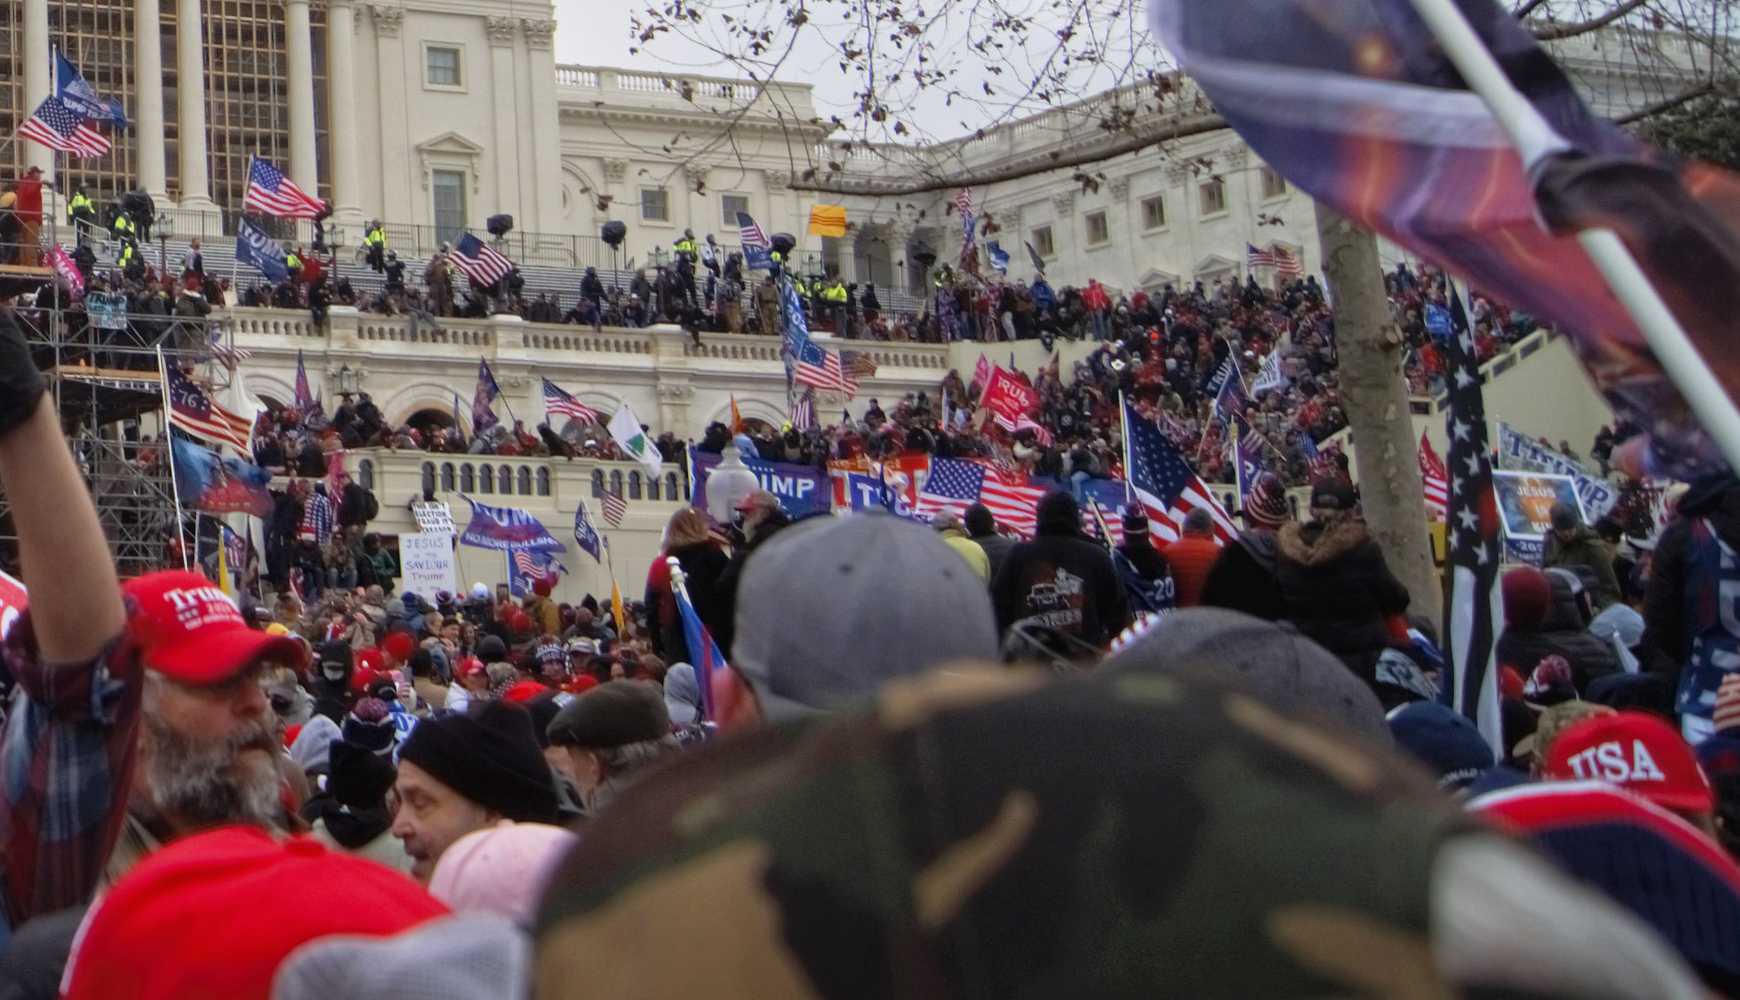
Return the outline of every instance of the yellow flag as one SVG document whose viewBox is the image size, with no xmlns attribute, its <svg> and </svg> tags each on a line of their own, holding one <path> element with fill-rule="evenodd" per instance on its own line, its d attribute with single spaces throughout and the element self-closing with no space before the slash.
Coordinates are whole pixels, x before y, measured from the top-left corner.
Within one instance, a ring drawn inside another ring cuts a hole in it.
<svg viewBox="0 0 1740 1000">
<path fill-rule="evenodd" d="M 621 592 L 615 580 L 613 578 L 611 596 L 611 606 L 619 640 L 626 636 L 624 607 Z"/>
<path fill-rule="evenodd" d="M 816 204 L 811 209 L 808 231 L 811 235 L 827 237 L 840 237 L 846 235 L 846 210 L 844 206 Z"/>
<path fill-rule="evenodd" d="M 224 594 L 234 599 L 236 595 L 235 588 L 227 562 L 227 537 L 229 530 L 220 523 L 219 528 L 216 572 L 218 586 Z"/>
</svg>

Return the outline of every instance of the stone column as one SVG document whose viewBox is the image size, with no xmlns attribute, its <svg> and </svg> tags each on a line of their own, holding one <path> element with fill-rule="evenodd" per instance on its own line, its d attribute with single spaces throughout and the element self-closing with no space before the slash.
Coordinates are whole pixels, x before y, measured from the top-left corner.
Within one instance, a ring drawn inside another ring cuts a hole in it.
<svg viewBox="0 0 1740 1000">
<path fill-rule="evenodd" d="M 355 11 L 350 0 L 329 0 L 327 34 L 328 116 L 331 145 L 332 201 L 335 209 L 334 222 L 357 229 L 357 240 L 361 237 L 360 227 L 364 221 L 358 195 L 358 137 L 355 103 L 361 96 L 356 85 L 354 34 Z"/>
<path fill-rule="evenodd" d="M 135 73 L 139 184 L 161 207 L 167 204 L 166 147 L 162 83 L 161 21 L 159 0 L 135 0 Z"/>
<path fill-rule="evenodd" d="M 289 124 L 290 128 L 290 160 L 288 172 L 291 180 L 313 196 L 318 184 L 314 109 L 313 63 L 309 0 L 286 0 L 286 26 Z M 337 93 L 334 100 L 354 100 L 352 95 Z"/>
<path fill-rule="evenodd" d="M 559 109 L 555 86 L 555 62 L 552 45 L 556 22 L 546 19 L 521 19 L 521 26 L 526 42 L 528 58 L 527 67 L 531 82 L 531 119 L 529 132 L 533 150 L 532 161 L 535 197 L 528 204 L 535 204 L 536 219 L 526 220 L 527 228 L 548 237 L 562 233 L 561 165 Z"/>
<path fill-rule="evenodd" d="M 182 210 L 217 212 L 219 207 L 211 200 L 206 138 L 207 123 L 203 52 L 203 23 L 200 0 L 177 0 L 178 153 L 181 195 L 179 205 Z"/>
<path fill-rule="evenodd" d="M 23 19 L 24 103 L 20 117 L 27 116 L 52 92 L 52 59 L 48 18 L 48 0 L 23 0 Z M 27 165 L 42 168 L 44 181 L 53 179 L 54 152 L 35 142 L 21 142 L 25 149 Z"/>
<path fill-rule="evenodd" d="M 370 7 L 374 23 L 382 131 L 393 130 L 382 136 L 379 170 L 382 200 L 378 210 L 383 220 L 414 224 L 421 216 L 414 208 L 415 191 L 428 189 L 426 178 L 420 188 L 406 181 L 411 176 L 410 139 L 407 129 L 408 105 L 406 74 L 401 33 L 404 15 L 403 7 L 382 3 L 372 3 Z"/>
<path fill-rule="evenodd" d="M 528 213 L 528 208 L 535 208 L 527 199 L 521 172 L 529 155 L 522 154 L 520 146 L 521 136 L 516 118 L 514 48 L 516 21 L 513 17 L 486 17 L 486 31 L 490 48 L 491 91 L 493 102 L 493 147 L 494 169 L 490 173 L 495 183 L 485 194 L 493 201 L 472 206 L 472 213 L 480 220 L 490 215 L 505 212 L 515 215 L 515 227 L 533 231 L 538 224 Z M 553 87 L 553 76 L 546 84 Z"/>
</svg>

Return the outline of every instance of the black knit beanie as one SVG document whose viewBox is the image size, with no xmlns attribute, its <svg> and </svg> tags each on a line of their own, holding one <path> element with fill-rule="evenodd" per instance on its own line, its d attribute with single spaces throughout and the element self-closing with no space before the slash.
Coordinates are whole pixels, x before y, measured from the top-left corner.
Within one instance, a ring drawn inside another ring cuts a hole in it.
<svg viewBox="0 0 1740 1000">
<path fill-rule="evenodd" d="M 524 708 L 511 703 L 487 702 L 473 714 L 437 716 L 421 721 L 401 746 L 400 761 L 413 763 L 469 800 L 517 822 L 557 822 L 557 803 L 552 773 L 535 738 L 531 717 Z"/>
<path fill-rule="evenodd" d="M 395 779 L 395 769 L 390 759 L 382 756 L 370 749 L 339 739 L 330 744 L 330 774 L 327 781 L 327 789 L 340 804 L 355 809 L 365 809 L 381 806 Z"/>
</svg>

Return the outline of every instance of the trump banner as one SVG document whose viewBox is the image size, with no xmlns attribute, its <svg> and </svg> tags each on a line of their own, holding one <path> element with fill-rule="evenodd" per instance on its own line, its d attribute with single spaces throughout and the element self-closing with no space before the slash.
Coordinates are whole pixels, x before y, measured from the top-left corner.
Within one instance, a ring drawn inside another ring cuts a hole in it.
<svg viewBox="0 0 1740 1000">
<path fill-rule="evenodd" d="M 1017 422 L 1028 415 L 1037 407 L 1039 400 L 1037 391 L 999 366 L 993 368 L 990 379 L 981 399 L 981 405 L 1006 421 Z"/>
<path fill-rule="evenodd" d="M 826 474 L 811 466 L 772 462 L 744 457 L 743 462 L 755 476 L 760 487 L 774 495 L 779 501 L 783 510 L 794 519 L 817 513 L 825 513 L 830 510 L 832 495 Z M 721 462 L 721 455 L 690 448 L 693 486 L 692 506 L 705 508 L 705 485 L 710 472 Z"/>
<path fill-rule="evenodd" d="M 539 519 L 523 509 L 491 506 L 461 495 L 472 507 L 472 516 L 461 538 L 462 544 L 499 551 L 524 550 L 539 552 L 566 552 L 566 545 L 548 531 Z"/>
</svg>

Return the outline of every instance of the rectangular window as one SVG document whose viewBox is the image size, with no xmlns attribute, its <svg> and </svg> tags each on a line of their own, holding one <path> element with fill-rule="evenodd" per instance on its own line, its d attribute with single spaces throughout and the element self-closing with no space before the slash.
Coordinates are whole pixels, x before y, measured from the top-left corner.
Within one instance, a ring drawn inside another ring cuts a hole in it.
<svg viewBox="0 0 1740 1000">
<path fill-rule="evenodd" d="M 722 212 L 722 223 L 727 231 L 734 232 L 739 228 L 738 213 L 749 214 L 749 199 L 747 195 L 723 194 L 721 198 Z"/>
<path fill-rule="evenodd" d="M 1278 198 L 1287 195 L 1287 183 L 1285 179 L 1279 172 L 1268 166 L 1264 166 L 1261 171 L 1261 182 L 1262 198 L 1267 199 Z"/>
<path fill-rule="evenodd" d="M 466 226 L 466 208 L 465 175 L 463 171 L 449 170 L 433 170 L 432 177 L 434 216 L 438 240 L 450 242 L 455 241 Z"/>
<path fill-rule="evenodd" d="M 1055 247 L 1052 227 L 1048 225 L 1043 225 L 1034 228 L 1031 233 L 1033 245 L 1042 258 L 1049 258 L 1055 255 Z"/>
<path fill-rule="evenodd" d="M 1085 217 L 1086 243 L 1090 246 L 1107 243 L 1109 239 L 1109 227 L 1107 213 L 1103 210 L 1087 213 Z"/>
<path fill-rule="evenodd" d="M 668 192 L 662 188 L 641 188 L 641 217 L 643 221 L 667 222 L 669 218 Z"/>
<path fill-rule="evenodd" d="M 1199 186 L 1200 210 L 1201 214 L 1206 216 L 1224 212 L 1226 208 L 1225 184 L 1223 179 L 1217 177 L 1203 182 Z"/>
<path fill-rule="evenodd" d="M 456 47 L 430 45 L 425 49 L 426 65 L 426 85 L 434 87 L 448 87 L 457 88 L 463 85 L 461 66 L 461 51 Z"/>
<path fill-rule="evenodd" d="M 1166 225 L 1166 217 L 1164 197 L 1160 195 L 1154 195 L 1141 200 L 1141 210 L 1144 229 L 1152 230 L 1162 228 Z"/>
</svg>

